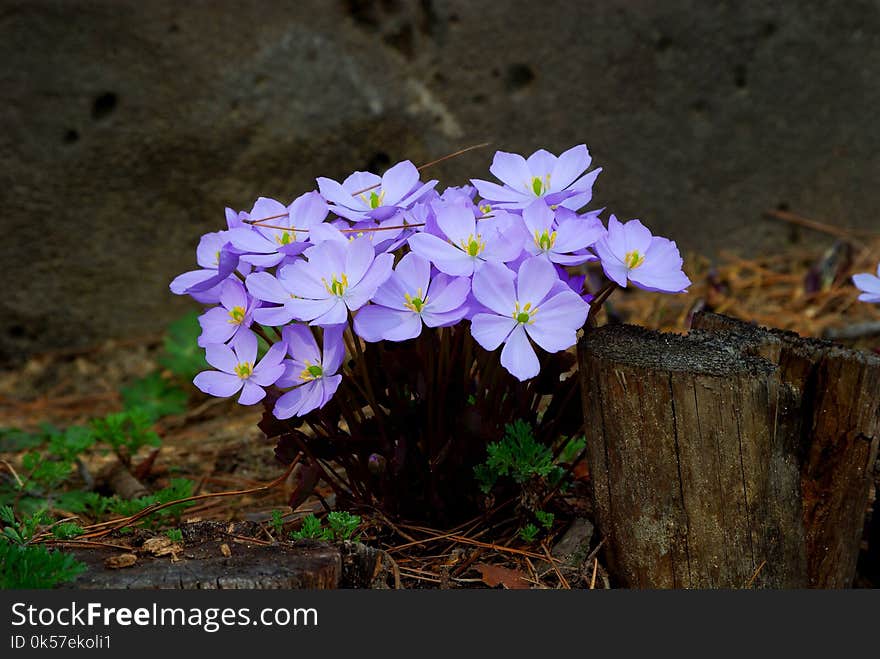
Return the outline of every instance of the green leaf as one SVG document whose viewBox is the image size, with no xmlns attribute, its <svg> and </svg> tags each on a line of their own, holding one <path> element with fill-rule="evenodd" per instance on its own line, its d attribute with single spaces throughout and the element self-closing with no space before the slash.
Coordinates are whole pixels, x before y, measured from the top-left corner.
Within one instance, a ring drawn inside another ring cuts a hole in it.
<svg viewBox="0 0 880 659">
<path fill-rule="evenodd" d="M 0 542 L 0 589 L 40 589 L 51 588 L 59 584 L 73 580 L 86 569 L 85 565 L 77 561 L 72 555 L 57 551 L 49 551 L 43 545 L 25 546 Z"/>
<path fill-rule="evenodd" d="M 156 372 L 135 381 L 120 390 L 125 408 L 130 411 L 138 409 L 154 421 L 164 416 L 183 413 L 186 409 L 187 395 L 183 390 L 164 379 L 160 373 Z"/>
<path fill-rule="evenodd" d="M 198 313 L 191 312 L 169 325 L 164 341 L 164 353 L 159 359 L 160 364 L 182 379 L 191 381 L 197 373 L 209 367 L 204 357 L 203 349 L 198 346 L 197 340 L 201 330 L 198 320 Z"/>
</svg>

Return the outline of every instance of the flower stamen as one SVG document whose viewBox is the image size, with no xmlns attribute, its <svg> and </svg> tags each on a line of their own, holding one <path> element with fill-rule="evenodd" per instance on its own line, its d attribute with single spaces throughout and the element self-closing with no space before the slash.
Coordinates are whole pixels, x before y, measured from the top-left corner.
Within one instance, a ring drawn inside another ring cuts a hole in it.
<svg viewBox="0 0 880 659">
<path fill-rule="evenodd" d="M 338 279 L 336 275 L 331 276 L 331 281 L 329 284 L 324 277 L 321 280 L 329 294 L 343 297 L 349 285 L 348 279 L 346 273 L 341 273 Z"/>
<path fill-rule="evenodd" d="M 645 259 L 644 255 L 639 253 L 637 250 L 632 250 L 634 251 L 627 252 L 624 258 L 624 264 L 630 269 L 635 269 L 639 267 L 643 263 Z"/>
<path fill-rule="evenodd" d="M 301 372 L 299 378 L 304 381 L 311 381 L 322 377 L 323 373 L 322 367 L 318 364 L 312 364 L 307 359 L 305 362 L 305 367 Z"/>
<path fill-rule="evenodd" d="M 235 366 L 234 370 L 236 375 L 243 380 L 247 380 L 251 376 L 253 372 L 254 366 L 253 362 L 241 362 Z"/>
<path fill-rule="evenodd" d="M 228 322 L 231 324 L 240 324 L 243 322 L 246 312 L 245 308 L 241 306 L 234 306 L 229 312 L 229 316 L 230 318 Z"/>
<path fill-rule="evenodd" d="M 427 301 L 427 297 L 423 297 L 423 292 L 420 287 L 417 291 L 416 296 L 412 296 L 406 292 L 404 306 L 408 309 L 416 313 L 421 313 Z"/>
<path fill-rule="evenodd" d="M 513 319 L 518 323 L 523 324 L 534 324 L 534 317 L 538 310 L 538 306 L 533 308 L 530 302 L 521 307 L 520 302 L 516 301 L 515 309 L 512 315 Z"/>
</svg>

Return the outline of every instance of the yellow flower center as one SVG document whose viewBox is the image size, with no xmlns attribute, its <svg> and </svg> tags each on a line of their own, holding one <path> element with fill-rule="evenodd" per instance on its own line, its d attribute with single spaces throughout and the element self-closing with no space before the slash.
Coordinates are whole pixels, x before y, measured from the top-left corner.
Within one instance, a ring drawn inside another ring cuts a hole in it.
<svg viewBox="0 0 880 659">
<path fill-rule="evenodd" d="M 289 230 L 281 231 L 280 235 L 276 235 L 276 242 L 283 246 L 288 245 L 296 241 L 296 231 L 293 229 Z"/>
<path fill-rule="evenodd" d="M 254 366 L 253 362 L 242 362 L 235 366 L 234 370 L 238 377 L 244 380 L 248 379 L 252 375 Z"/>
<path fill-rule="evenodd" d="M 539 197 L 545 194 L 549 190 L 550 184 L 550 174 L 546 174 L 543 180 L 542 178 L 536 176 L 531 179 L 531 190 L 535 195 Z"/>
<path fill-rule="evenodd" d="M 465 252 L 467 254 L 472 257 L 475 257 L 482 253 L 486 245 L 482 238 L 481 234 L 477 234 L 476 237 L 472 234 L 466 239 L 461 240 L 459 244 Z"/>
<path fill-rule="evenodd" d="M 487 203 L 479 206 L 479 210 L 485 215 L 491 213 L 492 209 L 491 205 Z"/>
<path fill-rule="evenodd" d="M 325 288 L 331 295 L 335 295 L 341 298 L 345 293 L 349 284 L 346 273 L 342 273 L 338 279 L 336 275 L 331 276 L 331 281 L 329 284 L 324 277 L 321 282 L 324 284 Z"/>
<path fill-rule="evenodd" d="M 366 193 L 362 193 L 360 196 L 363 201 L 372 209 L 379 208 L 382 204 L 384 199 L 385 193 L 384 189 L 381 193 L 378 193 L 374 190 L 369 193 L 369 197 L 366 196 Z"/>
<path fill-rule="evenodd" d="M 554 246 L 557 234 L 557 231 L 549 232 L 545 229 L 541 234 L 536 230 L 534 233 L 534 240 L 537 247 L 544 252 L 549 251 Z"/>
<path fill-rule="evenodd" d="M 538 310 L 538 307 L 532 308 L 531 303 L 527 303 L 521 307 L 520 302 L 517 301 L 514 312 L 512 314 L 513 319 L 518 323 L 523 324 L 534 324 L 534 317 Z"/>
<path fill-rule="evenodd" d="M 645 259 L 644 255 L 639 253 L 636 249 L 627 253 L 624 258 L 624 264 L 630 269 L 635 269 L 639 267 L 643 263 Z"/>
<path fill-rule="evenodd" d="M 423 292 L 420 287 L 417 291 L 415 298 L 409 294 L 405 294 L 405 302 L 404 306 L 408 309 L 416 313 L 420 313 L 427 301 L 427 297 L 423 297 Z"/>
<path fill-rule="evenodd" d="M 304 362 L 306 366 L 301 372 L 299 378 L 304 381 L 312 381 L 323 376 L 323 370 L 321 366 L 317 364 L 312 364 L 307 360 Z"/>
<path fill-rule="evenodd" d="M 240 306 L 236 306 L 230 310 L 229 313 L 230 318 L 228 322 L 232 324 L 241 324 L 244 319 L 246 312 L 244 307 Z"/>
</svg>

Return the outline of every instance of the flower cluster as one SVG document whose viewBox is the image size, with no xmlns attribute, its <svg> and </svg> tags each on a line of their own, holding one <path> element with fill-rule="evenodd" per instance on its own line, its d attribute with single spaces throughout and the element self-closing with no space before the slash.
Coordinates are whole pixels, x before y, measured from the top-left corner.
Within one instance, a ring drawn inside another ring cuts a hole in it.
<svg viewBox="0 0 880 659">
<path fill-rule="evenodd" d="M 318 177 L 316 189 L 287 204 L 260 197 L 249 212 L 227 211 L 227 229 L 205 235 L 197 248 L 199 269 L 177 276 L 170 289 L 210 306 L 200 318 L 202 333 L 199 340 L 214 371 L 199 373 L 194 382 L 204 392 L 218 396 L 238 395 L 240 404 L 253 404 L 263 399 L 270 384 L 287 391 L 274 403 L 274 415 L 280 419 L 306 415 L 332 399 L 347 370 L 346 351 L 361 351 L 361 343 L 400 342 L 415 339 L 427 328 L 444 328 L 468 322 L 472 338 L 486 351 L 500 350 L 500 364 L 520 382 L 540 374 L 539 351 L 555 353 L 572 347 L 589 314 L 592 295 L 583 289 L 584 277 L 568 270 L 597 260 L 609 281 L 603 292 L 630 284 L 647 290 L 671 293 L 683 292 L 689 285 L 675 242 L 655 236 L 636 219 L 621 223 L 611 214 L 606 228 L 596 211 L 586 211 L 599 169 L 590 170 L 591 158 L 585 145 L 579 145 L 557 156 L 541 149 L 527 158 L 512 153 L 496 152 L 489 171 L 500 181 L 471 180 L 472 185 L 436 191 L 437 181 L 422 182 L 419 170 L 408 160 L 393 166 L 382 176 L 357 171 L 341 182 Z M 269 344 L 268 351 L 258 361 L 258 335 Z"/>
</svg>

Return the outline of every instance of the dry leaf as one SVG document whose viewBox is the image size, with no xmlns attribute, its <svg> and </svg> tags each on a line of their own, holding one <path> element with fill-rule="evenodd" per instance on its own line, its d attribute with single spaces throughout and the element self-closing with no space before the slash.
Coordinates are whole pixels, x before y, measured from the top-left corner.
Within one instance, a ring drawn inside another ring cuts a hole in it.
<svg viewBox="0 0 880 659">
<path fill-rule="evenodd" d="M 174 542 L 166 536 L 158 536 L 149 539 L 144 542 L 142 546 L 143 551 L 148 552 L 154 556 L 160 556 L 171 555 L 174 557 L 182 550 L 182 546 Z"/>
<path fill-rule="evenodd" d="M 119 569 L 133 566 L 137 561 L 137 557 L 133 554 L 127 553 L 117 555 L 108 557 L 104 562 L 105 566 L 110 569 Z"/>
<path fill-rule="evenodd" d="M 232 553 L 230 548 L 228 544 L 224 543 L 220 545 L 220 549 L 221 553 L 224 557 L 230 557 Z"/>
<path fill-rule="evenodd" d="M 475 565 L 476 569 L 480 572 L 483 582 L 487 585 L 494 588 L 502 584 L 505 588 L 512 589 L 528 589 L 532 586 L 527 580 L 525 574 L 518 570 L 481 563 Z"/>
</svg>

